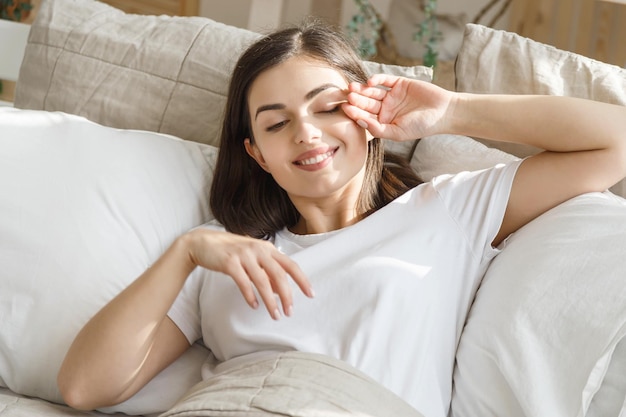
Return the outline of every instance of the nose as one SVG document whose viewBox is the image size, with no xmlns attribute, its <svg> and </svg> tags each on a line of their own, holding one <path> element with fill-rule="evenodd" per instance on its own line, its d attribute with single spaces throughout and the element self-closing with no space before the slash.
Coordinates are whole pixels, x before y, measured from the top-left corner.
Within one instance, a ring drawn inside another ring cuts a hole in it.
<svg viewBox="0 0 626 417">
<path fill-rule="evenodd" d="M 321 138 L 323 132 L 315 124 L 310 121 L 305 120 L 301 120 L 298 125 L 298 128 L 295 137 L 295 143 L 310 143 Z"/>
</svg>

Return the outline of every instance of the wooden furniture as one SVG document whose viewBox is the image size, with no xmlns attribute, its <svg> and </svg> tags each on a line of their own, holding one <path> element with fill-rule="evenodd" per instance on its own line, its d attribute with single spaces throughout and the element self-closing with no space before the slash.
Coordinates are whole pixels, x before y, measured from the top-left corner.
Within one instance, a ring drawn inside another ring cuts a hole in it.
<svg viewBox="0 0 626 417">
<path fill-rule="evenodd" d="M 198 15 L 199 9 L 199 0 L 101 0 L 105 3 L 107 3 L 128 13 L 154 15 L 170 15 L 191 16 Z"/>
<path fill-rule="evenodd" d="M 549 44 L 561 49 L 578 53 L 605 62 L 626 68 L 626 48 L 623 43 L 626 38 L 626 0 L 514 0 L 511 6 L 510 13 L 509 30 L 543 43 Z"/>
</svg>

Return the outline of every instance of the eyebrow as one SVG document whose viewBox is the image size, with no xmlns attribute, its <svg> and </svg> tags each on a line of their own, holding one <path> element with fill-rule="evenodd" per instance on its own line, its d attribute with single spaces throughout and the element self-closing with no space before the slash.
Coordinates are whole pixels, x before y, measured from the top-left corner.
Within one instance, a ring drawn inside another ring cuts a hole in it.
<svg viewBox="0 0 626 417">
<path fill-rule="evenodd" d="M 328 89 L 332 88 L 336 88 L 340 90 L 342 89 L 335 84 L 331 83 L 325 83 L 315 88 L 306 94 L 305 98 L 307 101 L 312 99 L 320 93 Z M 259 106 L 256 111 L 255 116 L 255 121 L 260 112 L 271 110 L 280 110 L 286 107 L 284 104 L 278 103 L 270 104 Z"/>
</svg>

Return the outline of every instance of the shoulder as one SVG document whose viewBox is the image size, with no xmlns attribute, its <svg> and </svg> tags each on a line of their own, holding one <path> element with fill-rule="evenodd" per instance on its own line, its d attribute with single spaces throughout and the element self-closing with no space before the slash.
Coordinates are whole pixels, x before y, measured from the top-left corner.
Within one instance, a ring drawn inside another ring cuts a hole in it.
<svg viewBox="0 0 626 417">
<path fill-rule="evenodd" d="M 456 224 L 463 229 L 465 234 L 477 253 L 489 251 L 494 240 L 502 224 L 509 202 L 515 177 L 522 160 L 503 164 L 499 164 L 489 168 L 476 171 L 461 172 L 453 175 L 443 175 L 432 179 L 432 187 L 439 200 Z"/>
<path fill-rule="evenodd" d="M 438 176 L 432 179 L 430 183 L 437 195 L 439 199 L 443 201 L 446 206 L 450 207 L 460 204 L 464 205 L 469 202 L 480 205 L 488 202 L 495 200 L 508 201 L 511 190 L 516 173 L 521 163 L 521 160 L 512 162 L 505 164 L 498 164 L 489 168 L 473 171 L 465 171 L 453 174 L 447 174 Z"/>
<path fill-rule="evenodd" d="M 209 229 L 210 230 L 225 231 L 225 227 L 215 219 L 211 219 L 205 223 L 196 227 L 197 228 Z"/>
<path fill-rule="evenodd" d="M 437 190 L 442 190 L 448 188 L 462 187 L 467 188 L 487 186 L 493 184 L 504 182 L 512 183 L 515 174 L 522 160 L 517 160 L 505 164 L 501 163 L 488 168 L 470 171 L 463 171 L 456 173 L 438 175 L 432 179 L 430 183 Z"/>
</svg>

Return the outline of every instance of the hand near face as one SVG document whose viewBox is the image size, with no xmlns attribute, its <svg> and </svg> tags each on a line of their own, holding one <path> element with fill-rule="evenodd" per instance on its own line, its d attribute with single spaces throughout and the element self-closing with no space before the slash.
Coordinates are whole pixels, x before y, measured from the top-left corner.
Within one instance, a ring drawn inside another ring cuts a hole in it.
<svg viewBox="0 0 626 417">
<path fill-rule="evenodd" d="M 277 250 L 271 242 L 231 233 L 199 228 L 189 233 L 190 243 L 189 255 L 194 264 L 214 271 L 221 272 L 232 277 L 248 304 L 253 308 L 257 308 L 259 304 L 254 289 L 255 288 L 273 319 L 280 319 L 280 314 L 275 295 L 279 296 L 285 316 L 290 316 L 292 311 L 292 293 L 291 286 L 288 281 L 289 277 L 296 283 L 305 295 L 313 298 L 313 292 L 308 280 L 297 264 L 286 255 Z"/>
<path fill-rule="evenodd" d="M 343 105 L 344 112 L 361 126 L 366 128 L 373 136 L 399 141 L 410 140 L 439 133 L 445 132 L 449 123 L 454 94 L 433 84 L 401 77 L 382 74 L 376 74 L 369 79 L 366 85 L 352 82 L 349 86 L 348 103 Z"/>
</svg>

